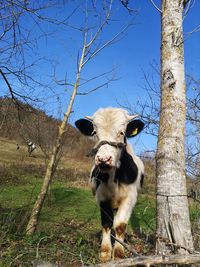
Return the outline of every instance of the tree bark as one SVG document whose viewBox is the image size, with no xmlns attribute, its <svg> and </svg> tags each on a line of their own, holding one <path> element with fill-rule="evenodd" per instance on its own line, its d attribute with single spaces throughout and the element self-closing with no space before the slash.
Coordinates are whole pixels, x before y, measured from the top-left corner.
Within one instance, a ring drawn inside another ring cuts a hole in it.
<svg viewBox="0 0 200 267">
<path fill-rule="evenodd" d="M 158 142 L 156 158 L 157 194 L 157 236 L 156 249 L 158 254 L 169 254 L 173 252 L 177 252 L 181 254 L 185 254 L 187 250 L 167 245 L 166 240 L 189 249 L 193 251 L 193 244 L 190 221 L 186 185 L 185 167 L 184 144 L 186 103 L 185 98 L 184 56 L 182 22 L 182 16 L 184 9 L 182 0 L 162 0 L 162 33 L 161 56 L 161 109 Z"/>
</svg>

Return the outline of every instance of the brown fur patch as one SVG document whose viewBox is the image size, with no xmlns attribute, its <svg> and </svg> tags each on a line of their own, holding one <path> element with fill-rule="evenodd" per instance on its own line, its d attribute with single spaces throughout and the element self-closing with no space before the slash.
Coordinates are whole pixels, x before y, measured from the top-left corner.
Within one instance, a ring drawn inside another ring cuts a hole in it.
<svg viewBox="0 0 200 267">
<path fill-rule="evenodd" d="M 100 255 L 100 261 L 103 263 L 109 261 L 111 258 L 111 250 L 109 246 L 107 245 L 103 245 L 101 246 Z"/>
<path fill-rule="evenodd" d="M 114 247 L 114 251 L 113 255 L 114 259 L 123 259 L 124 257 L 124 249 L 120 247 L 116 247 L 115 249 Z"/>
<path fill-rule="evenodd" d="M 118 237 L 120 237 L 124 236 L 126 228 L 127 223 L 126 225 L 126 223 L 122 223 L 118 226 L 117 226 L 115 230 Z"/>
<path fill-rule="evenodd" d="M 101 252 L 108 253 L 110 252 L 110 247 L 107 245 L 102 245 L 101 248 Z"/>
</svg>

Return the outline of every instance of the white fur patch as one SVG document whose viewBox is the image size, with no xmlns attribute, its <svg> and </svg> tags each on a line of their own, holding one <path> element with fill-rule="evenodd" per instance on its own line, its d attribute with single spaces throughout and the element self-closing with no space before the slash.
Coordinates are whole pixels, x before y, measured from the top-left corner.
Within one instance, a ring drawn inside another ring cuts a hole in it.
<svg viewBox="0 0 200 267">
<path fill-rule="evenodd" d="M 124 136 L 120 133 L 125 133 L 128 121 L 129 121 L 129 116 L 126 110 L 120 109 L 106 108 L 108 109 L 101 109 L 96 112 L 93 116 L 93 122 L 96 133 L 97 138 L 99 142 L 104 140 L 114 142 L 124 142 Z M 111 158 L 111 166 L 116 167 L 117 167 L 117 163 L 119 162 L 120 153 L 121 153 L 120 149 L 106 144 L 100 147 L 95 157 L 95 162 L 98 162 L 98 158 L 106 159 Z"/>
</svg>

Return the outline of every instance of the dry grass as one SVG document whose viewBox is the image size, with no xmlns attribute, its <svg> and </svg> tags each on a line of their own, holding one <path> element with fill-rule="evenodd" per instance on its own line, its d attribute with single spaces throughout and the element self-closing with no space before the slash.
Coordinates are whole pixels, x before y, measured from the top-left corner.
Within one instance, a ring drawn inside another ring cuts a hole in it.
<svg viewBox="0 0 200 267">
<path fill-rule="evenodd" d="M 36 166 L 45 169 L 46 165 L 46 160 L 45 156 L 39 147 L 37 147 L 35 151 L 34 150 L 31 156 L 28 155 L 27 146 L 23 144 L 20 144 L 20 148 L 18 151 L 16 145 L 17 143 L 13 140 L 9 140 L 5 138 L 0 138 L 0 164 L 2 165 L 6 165 L 9 169 L 9 166 L 14 165 L 21 167 L 22 166 L 28 166 L 28 168 L 31 166 Z M 58 167 L 58 171 L 63 172 L 67 169 L 74 169 L 74 173 L 85 172 L 89 172 L 92 163 L 91 162 L 88 158 L 80 158 L 74 157 L 67 155 L 63 155 L 59 163 Z"/>
<path fill-rule="evenodd" d="M 31 176 L 32 177 L 40 178 L 44 176 L 46 169 L 46 162 L 45 157 L 39 147 L 33 153 L 31 157 L 28 154 L 27 147 L 24 145 L 20 145 L 20 149 L 17 150 L 16 142 L 12 140 L 8 140 L 4 138 L 0 138 L 0 185 L 8 185 L 21 184 L 27 182 L 20 178 Z M 56 171 L 54 175 L 54 181 L 59 181 L 64 183 L 71 187 L 82 188 L 88 188 L 88 179 L 92 163 L 90 159 L 85 158 L 79 159 L 71 157 L 68 155 L 63 155 L 60 161 Z"/>
</svg>

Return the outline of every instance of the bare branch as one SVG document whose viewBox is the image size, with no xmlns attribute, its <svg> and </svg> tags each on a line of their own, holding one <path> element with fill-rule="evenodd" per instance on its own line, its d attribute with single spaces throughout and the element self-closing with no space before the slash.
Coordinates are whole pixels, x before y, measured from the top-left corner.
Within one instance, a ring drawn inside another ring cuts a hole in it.
<svg viewBox="0 0 200 267">
<path fill-rule="evenodd" d="M 123 246 L 125 247 L 123 248 L 125 248 L 135 256 L 142 256 L 136 252 L 133 247 L 122 241 L 118 239 L 118 238 L 111 234 L 111 236 L 114 240 L 118 242 Z"/>
<path fill-rule="evenodd" d="M 183 22 L 186 17 L 188 13 L 191 8 L 192 4 L 192 0 L 188 0 L 185 7 L 186 7 L 183 17 Z"/>
<path fill-rule="evenodd" d="M 101 88 L 109 85 L 109 83 L 118 80 L 116 79 L 112 79 L 108 81 L 90 90 L 86 92 L 80 92 L 76 94 L 79 95 L 83 95 L 81 96 L 86 95 L 87 95 L 91 93 L 96 91 Z"/>
<path fill-rule="evenodd" d="M 16 99 L 14 95 L 13 90 L 7 78 L 2 70 L 0 68 L 0 73 L 2 76 L 8 88 L 12 98 L 16 103 Z"/>
<path fill-rule="evenodd" d="M 106 23 L 107 23 L 110 16 L 111 9 L 113 0 L 110 0 L 110 2 L 108 10 L 105 18 L 103 22 L 97 30 L 95 34 L 91 40 L 87 45 L 86 43 L 86 49 L 90 47 L 91 47 L 91 46 L 95 41 L 101 32 Z"/>
<path fill-rule="evenodd" d="M 188 37 L 193 34 L 193 33 L 198 32 L 200 31 L 200 25 L 199 25 L 192 30 L 192 31 L 186 33 L 184 34 L 188 36 L 186 37 Z"/>
<path fill-rule="evenodd" d="M 120 0 L 121 4 L 128 10 L 129 14 L 130 14 L 137 11 L 138 10 L 131 9 L 129 6 L 129 1 L 127 0 Z"/>
<path fill-rule="evenodd" d="M 78 86 L 80 87 L 90 82 L 100 78 L 106 75 L 113 73 L 113 71 L 116 69 L 111 69 L 113 70 L 108 71 L 93 77 L 89 79 L 85 79 L 85 82 L 82 83 Z M 83 79 L 84 78 L 80 79 L 83 80 Z"/>
<path fill-rule="evenodd" d="M 162 13 L 162 10 L 155 4 L 153 0 L 150 0 L 150 2 L 151 2 L 155 9 L 161 13 Z"/>
<path fill-rule="evenodd" d="M 106 47 L 114 43 L 117 39 L 119 37 L 132 25 L 130 24 L 127 25 L 119 32 L 111 39 L 105 43 L 99 48 L 94 51 L 83 63 L 83 66 L 87 64 L 88 62 L 89 61 L 95 56 L 99 53 Z"/>
</svg>

